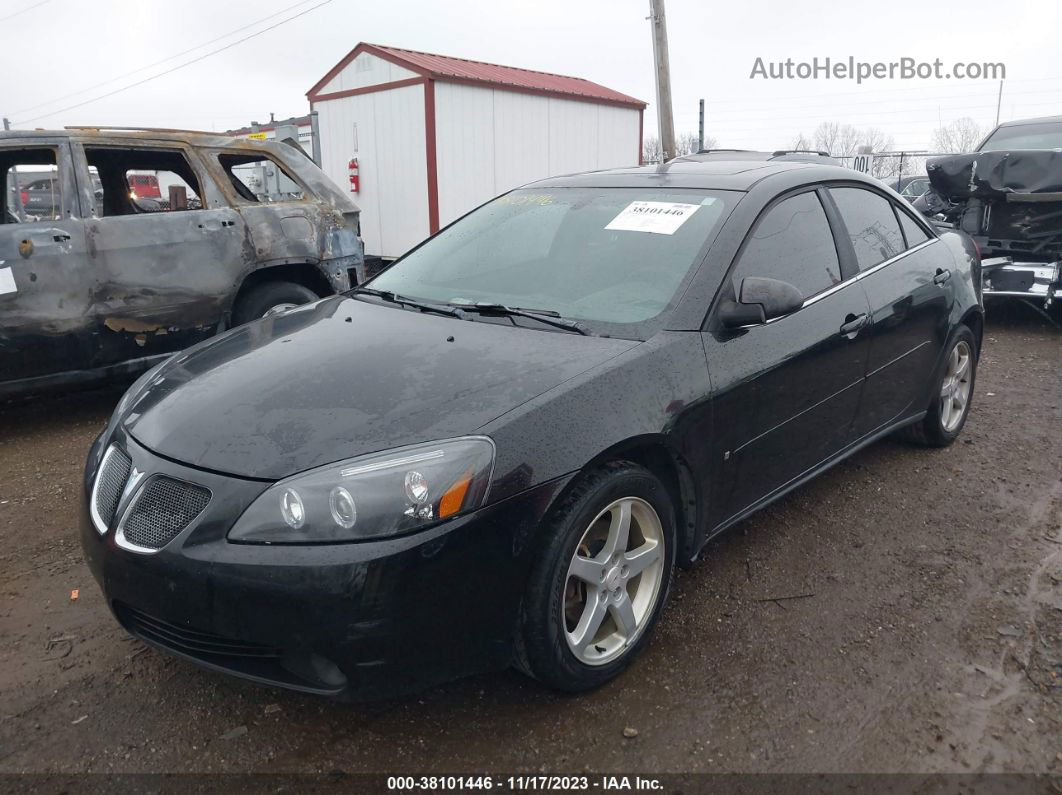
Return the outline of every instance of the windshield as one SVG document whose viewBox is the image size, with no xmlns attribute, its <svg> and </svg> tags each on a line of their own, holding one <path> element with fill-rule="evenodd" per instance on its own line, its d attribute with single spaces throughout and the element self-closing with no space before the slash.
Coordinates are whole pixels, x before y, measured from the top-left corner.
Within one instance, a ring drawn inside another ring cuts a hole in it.
<svg viewBox="0 0 1062 795">
<path fill-rule="evenodd" d="M 1062 122 L 1042 122 L 997 128 L 979 149 L 983 152 L 1005 150 L 1012 149 L 1053 149 L 1062 148 Z"/>
<path fill-rule="evenodd" d="M 561 317 L 615 326 L 597 331 L 636 338 L 649 331 L 647 325 L 674 305 L 737 195 L 729 191 L 643 188 L 560 188 L 519 190 L 503 195 L 454 223 L 372 280 L 369 286 L 411 298 L 450 304 L 487 303 L 557 312 Z"/>
</svg>

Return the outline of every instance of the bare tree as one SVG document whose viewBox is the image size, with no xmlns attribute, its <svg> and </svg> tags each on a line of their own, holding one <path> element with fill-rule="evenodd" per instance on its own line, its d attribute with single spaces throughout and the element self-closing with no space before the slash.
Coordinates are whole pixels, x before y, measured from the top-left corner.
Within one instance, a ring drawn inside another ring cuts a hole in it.
<svg viewBox="0 0 1062 795">
<path fill-rule="evenodd" d="M 687 132 L 676 136 L 676 156 L 681 156 L 699 152 L 699 133 Z M 659 138 L 652 135 L 643 141 L 643 163 L 661 163 L 662 153 Z M 704 149 L 710 149 L 716 147 L 716 141 L 715 137 L 705 136 Z"/>
<path fill-rule="evenodd" d="M 970 117 L 962 117 L 944 126 L 937 128 L 932 135 L 932 146 L 935 152 L 948 153 L 962 153 L 972 151 L 984 136 L 984 129 Z"/>
<path fill-rule="evenodd" d="M 696 153 L 699 149 L 699 137 L 698 133 L 692 132 L 686 132 L 678 135 L 676 139 L 676 149 L 675 156 L 681 156 Z"/>
<path fill-rule="evenodd" d="M 660 139 L 655 136 L 650 136 L 643 139 L 642 152 L 642 161 L 647 164 L 658 163 L 662 162 L 662 149 Z"/>
</svg>

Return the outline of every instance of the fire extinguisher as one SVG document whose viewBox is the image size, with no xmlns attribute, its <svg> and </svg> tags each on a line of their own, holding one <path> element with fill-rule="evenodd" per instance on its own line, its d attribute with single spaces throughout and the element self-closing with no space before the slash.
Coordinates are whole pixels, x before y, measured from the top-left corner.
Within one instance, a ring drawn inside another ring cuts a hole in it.
<svg viewBox="0 0 1062 795">
<path fill-rule="evenodd" d="M 349 171 L 350 191 L 354 193 L 358 193 L 360 189 L 358 158 L 352 158 L 349 162 L 348 167 Z"/>
</svg>

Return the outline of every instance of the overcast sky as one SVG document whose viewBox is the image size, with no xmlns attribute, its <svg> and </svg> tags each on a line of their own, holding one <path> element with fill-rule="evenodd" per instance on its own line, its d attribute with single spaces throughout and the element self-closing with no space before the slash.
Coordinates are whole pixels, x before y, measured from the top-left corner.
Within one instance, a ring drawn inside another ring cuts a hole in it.
<svg viewBox="0 0 1062 795">
<path fill-rule="evenodd" d="M 647 0 L 374 0 L 334 0 L 245 42 L 110 97 L 94 98 L 157 74 L 310 9 L 322 0 L 133 2 L 122 0 L 0 0 L 0 25 L 5 35 L 0 54 L 0 113 L 20 127 L 57 127 L 68 124 L 168 126 L 223 130 L 257 121 L 303 114 L 309 109 L 304 93 L 360 40 L 583 77 L 649 102 L 645 135 L 655 134 L 655 96 Z M 777 148 L 791 145 L 798 132 L 810 133 L 821 120 L 878 127 L 893 137 L 898 147 L 925 149 L 935 126 L 966 115 L 989 127 L 995 120 L 998 81 L 879 80 L 862 83 L 836 80 L 753 81 L 749 76 L 757 55 L 767 61 L 820 58 L 892 61 L 907 56 L 920 60 L 1004 62 L 1006 70 L 1001 119 L 1062 114 L 1062 65 L 1058 61 L 1062 3 L 1052 1 L 847 3 L 667 0 L 676 129 L 696 132 L 698 98 L 708 102 L 707 132 L 728 148 Z"/>
</svg>

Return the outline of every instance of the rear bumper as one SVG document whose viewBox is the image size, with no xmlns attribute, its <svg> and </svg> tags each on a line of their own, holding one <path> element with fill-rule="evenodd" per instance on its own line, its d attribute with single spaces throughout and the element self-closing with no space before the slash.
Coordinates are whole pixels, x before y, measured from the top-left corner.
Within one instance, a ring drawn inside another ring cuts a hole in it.
<svg viewBox="0 0 1062 795">
<path fill-rule="evenodd" d="M 310 546 L 233 544 L 224 536 L 249 501 L 266 486 L 185 467 L 152 454 L 129 438 L 122 442 L 139 472 L 160 473 L 206 485 L 216 496 L 203 514 L 156 554 L 138 554 L 116 545 L 113 527 L 101 535 L 82 509 L 81 534 L 85 557 L 117 620 L 133 635 L 154 646 L 208 668 L 271 685 L 349 699 L 377 698 L 409 691 L 474 672 L 505 667 L 511 658 L 511 642 L 531 558 L 529 543 L 562 481 L 552 481 L 505 501 L 410 536 L 378 541 Z"/>
<path fill-rule="evenodd" d="M 989 258 L 982 262 L 983 295 L 987 298 L 992 297 L 1016 297 L 1042 301 L 1045 308 L 1062 299 L 1062 263 L 1024 262 L 1016 262 L 1008 257 Z"/>
</svg>

